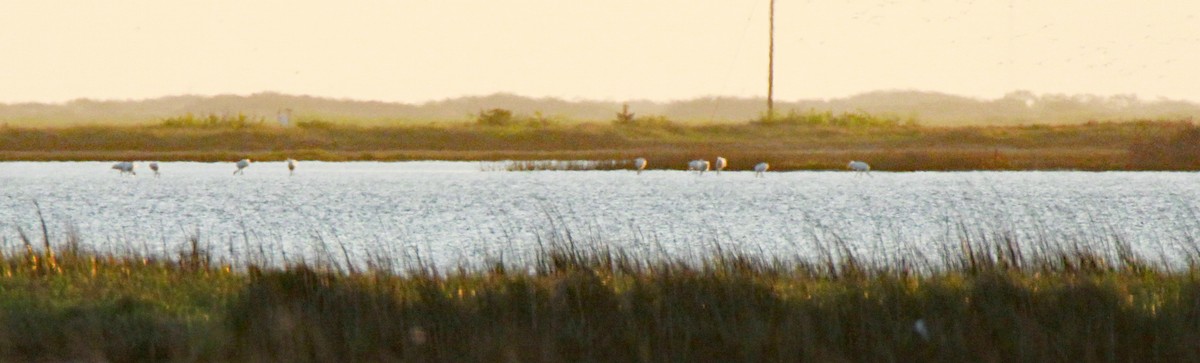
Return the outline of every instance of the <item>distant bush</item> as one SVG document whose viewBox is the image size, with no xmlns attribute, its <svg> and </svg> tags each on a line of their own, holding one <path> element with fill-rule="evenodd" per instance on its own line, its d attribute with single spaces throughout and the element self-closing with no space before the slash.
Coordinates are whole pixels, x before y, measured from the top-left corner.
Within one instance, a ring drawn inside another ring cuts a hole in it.
<svg viewBox="0 0 1200 363">
<path fill-rule="evenodd" d="M 559 117 L 547 116 L 540 112 L 536 112 L 532 115 L 515 115 L 511 110 L 500 108 L 494 108 L 489 110 L 481 111 L 476 116 L 475 121 L 476 125 L 492 127 L 515 126 L 519 126 L 535 128 L 541 128 L 560 125 L 562 120 Z"/>
<path fill-rule="evenodd" d="M 872 115 L 865 112 L 845 112 L 838 114 L 828 111 L 822 112 L 810 111 L 802 113 L 792 110 L 784 115 L 778 115 L 768 118 L 765 114 L 752 123 L 763 125 L 773 125 L 777 124 L 817 126 L 862 127 L 883 127 L 916 126 L 917 122 L 913 119 L 904 120 L 895 116 L 884 116 Z"/>
<path fill-rule="evenodd" d="M 629 108 L 628 104 L 622 104 L 622 111 L 617 113 L 614 123 L 618 125 L 628 125 L 633 124 L 635 120 L 634 113 L 629 112 Z"/>
<path fill-rule="evenodd" d="M 616 112 L 616 117 L 612 122 L 613 125 L 620 127 L 649 128 L 653 128 L 677 131 L 680 129 L 680 125 L 673 122 L 665 116 L 659 115 L 636 117 L 634 113 L 630 112 L 627 104 L 624 104 L 620 112 Z"/>
<path fill-rule="evenodd" d="M 673 132 L 678 132 L 686 129 L 686 127 L 670 120 L 665 116 L 658 115 L 638 117 L 624 121 L 614 121 L 612 125 L 624 128 L 649 129 L 656 129 L 665 130 Z"/>
<path fill-rule="evenodd" d="M 524 124 L 530 127 L 546 127 L 555 126 L 561 124 L 561 120 L 555 117 L 546 116 L 541 111 L 535 112 L 533 116 L 526 118 Z"/>
<path fill-rule="evenodd" d="M 249 117 L 242 113 L 238 113 L 236 116 L 210 114 L 202 117 L 198 117 L 191 113 L 187 113 L 186 115 L 164 119 L 160 125 L 164 127 L 183 128 L 230 128 L 237 129 L 263 126 L 264 122 L 261 117 L 255 118 Z"/>
<path fill-rule="evenodd" d="M 318 120 L 309 120 L 305 121 L 298 121 L 296 124 L 297 127 L 304 129 L 332 129 L 337 126 L 333 123 L 328 121 Z"/>
<path fill-rule="evenodd" d="M 494 108 L 486 111 L 480 111 L 476 118 L 476 124 L 484 126 L 507 126 L 515 123 L 512 111 L 501 108 Z"/>
</svg>

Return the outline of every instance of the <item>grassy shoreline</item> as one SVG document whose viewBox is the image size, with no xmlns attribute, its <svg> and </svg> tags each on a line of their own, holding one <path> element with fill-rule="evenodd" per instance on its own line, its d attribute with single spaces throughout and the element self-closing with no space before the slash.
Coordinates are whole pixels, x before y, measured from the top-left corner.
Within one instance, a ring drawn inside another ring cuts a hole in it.
<svg viewBox="0 0 1200 363">
<path fill-rule="evenodd" d="M 851 255 L 814 261 L 770 260 L 721 251 L 699 261 L 684 261 L 665 256 L 636 256 L 602 247 L 582 249 L 558 242 L 524 265 L 495 262 L 482 267 L 449 269 L 424 267 L 398 272 L 376 265 L 345 269 L 328 265 L 234 266 L 214 259 L 195 242 L 171 257 L 92 252 L 74 237 L 60 243 L 25 241 L 0 256 L 0 360 L 39 361 L 545 361 L 1130 361 L 1196 361 L 1200 354 L 1193 344 L 1200 335 L 1200 260 L 1176 270 L 1140 259 L 1119 246 L 1110 254 L 1077 250 L 1031 254 L 1014 245 L 966 243 L 961 254 L 941 256 L 940 268 L 900 259 L 889 265 L 864 265 Z"/>
<path fill-rule="evenodd" d="M 797 114 L 797 119 L 739 124 L 677 124 L 663 119 L 633 120 L 627 122 L 566 124 L 527 122 L 413 125 L 368 127 L 312 122 L 289 128 L 217 120 L 215 124 L 190 123 L 135 126 L 77 126 L 61 128 L 0 127 L 0 161 L 96 161 L 129 160 L 181 161 L 282 160 L 290 157 L 305 160 L 347 161 L 460 160 L 483 161 L 508 160 L 627 160 L 646 156 L 652 169 L 683 169 L 689 159 L 725 156 L 731 170 L 747 170 L 760 161 L 770 162 L 774 171 L 843 169 L 848 160 L 867 160 L 875 169 L 898 171 L 935 170 L 1200 170 L 1200 131 L 1189 121 L 1137 121 L 1061 126 L 926 127 L 857 115 L 841 121 L 832 115 L 818 115 L 832 120 Z"/>
<path fill-rule="evenodd" d="M 455 161 L 496 161 L 583 160 L 600 161 L 586 170 L 628 169 L 633 158 L 648 154 L 650 169 L 685 170 L 686 162 L 704 155 L 722 155 L 731 161 L 727 170 L 750 170 L 758 161 L 769 160 L 773 171 L 826 170 L 845 169 L 845 161 L 856 159 L 871 160 L 875 170 L 902 171 L 1011 170 L 1076 170 L 1095 171 L 1118 170 L 1192 170 L 1185 166 L 1176 169 L 1155 167 L 1142 169 L 1129 168 L 1127 152 L 1117 150 L 1059 149 L 1033 150 L 904 150 L 748 151 L 729 150 L 703 153 L 668 149 L 638 152 L 625 150 L 559 151 L 452 151 L 426 150 L 362 152 L 351 151 L 302 150 L 242 153 L 223 151 L 164 152 L 122 151 L 100 152 L 23 151 L 19 152 L 0 152 L 0 161 L 110 161 L 114 160 L 224 162 L 248 158 L 258 161 L 280 161 L 288 159 L 331 161 L 411 161 L 432 160 Z"/>
</svg>

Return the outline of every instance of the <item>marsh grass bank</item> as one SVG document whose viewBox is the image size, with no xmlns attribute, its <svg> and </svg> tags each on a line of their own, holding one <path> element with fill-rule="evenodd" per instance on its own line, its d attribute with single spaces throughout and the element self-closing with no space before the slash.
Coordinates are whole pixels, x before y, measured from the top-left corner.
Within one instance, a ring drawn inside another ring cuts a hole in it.
<svg viewBox="0 0 1200 363">
<path fill-rule="evenodd" d="M 770 161 L 773 170 L 815 170 L 842 169 L 848 160 L 868 160 L 876 169 L 899 171 L 922 170 L 1200 170 L 1200 132 L 1191 121 L 1137 121 L 1058 126 L 1005 126 L 925 127 L 899 120 L 860 114 L 795 114 L 737 124 L 682 124 L 655 117 L 605 123 L 565 123 L 520 119 L 494 122 L 482 115 L 478 122 L 383 126 L 359 126 L 316 121 L 302 122 L 287 128 L 239 119 L 169 119 L 157 125 L 129 126 L 74 126 L 59 128 L 0 127 L 0 160 L 45 161 L 86 160 L 227 161 L 248 158 L 267 161 L 287 159 L 339 161 L 363 160 L 386 161 L 417 160 L 590 160 L 600 162 L 647 157 L 651 169 L 684 169 L 688 160 L 723 156 L 730 160 L 729 170 L 749 170 L 759 161 Z"/>
<path fill-rule="evenodd" d="M 570 240 L 554 242 L 528 263 L 489 262 L 473 268 L 442 269 L 419 266 L 399 271 L 383 257 L 364 264 L 298 263 L 270 266 L 246 262 L 236 265 L 213 258 L 195 238 L 171 256 L 146 256 L 135 251 L 111 253 L 92 251 L 77 238 L 52 243 L 44 236 L 7 242 L 0 268 L 0 361 L 527 361 L 554 362 L 607 361 L 1200 361 L 1194 342 L 1200 339 L 1200 255 L 1192 255 L 1188 267 L 1172 268 L 1140 259 L 1118 243 L 1111 251 L 1025 249 L 1007 241 L 965 241 L 961 252 L 922 261 L 891 259 L 885 264 L 865 264 L 844 250 L 817 260 L 762 259 L 720 250 L 696 262 L 664 256 L 638 256 L 602 247 L 580 248 Z"/>
</svg>

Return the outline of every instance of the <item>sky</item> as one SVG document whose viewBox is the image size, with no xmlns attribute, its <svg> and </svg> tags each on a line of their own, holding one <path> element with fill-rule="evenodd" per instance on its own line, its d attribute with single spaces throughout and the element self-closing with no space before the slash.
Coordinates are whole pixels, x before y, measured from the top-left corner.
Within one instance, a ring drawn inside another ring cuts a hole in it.
<svg viewBox="0 0 1200 363">
<path fill-rule="evenodd" d="M 32 1 L 0 0 L 0 102 L 61 102 L 81 98 L 118 100 L 180 95 L 248 94 L 266 91 L 336 98 L 414 103 L 501 92 L 563 99 L 668 101 L 711 96 L 758 97 L 766 96 L 769 0 L 417 0 L 390 1 L 64 0 Z M 1200 1 L 1022 0 L 986 1 L 920 0 L 776 0 L 775 99 L 784 100 L 837 98 L 878 90 L 925 90 L 989 99 L 1020 89 L 1040 94 L 1134 94 L 1144 99 L 1164 98 L 1200 101 Z"/>
</svg>

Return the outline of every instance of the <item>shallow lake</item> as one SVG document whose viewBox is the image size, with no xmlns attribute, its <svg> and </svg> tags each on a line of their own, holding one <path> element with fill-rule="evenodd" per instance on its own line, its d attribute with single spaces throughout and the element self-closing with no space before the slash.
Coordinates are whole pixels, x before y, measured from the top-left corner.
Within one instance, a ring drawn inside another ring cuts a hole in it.
<svg viewBox="0 0 1200 363">
<path fill-rule="evenodd" d="M 850 172 L 772 172 L 759 179 L 751 172 L 707 173 L 701 176 L 682 171 L 561 171 L 505 172 L 495 163 L 465 162 L 301 162 L 293 177 L 282 162 L 253 163 L 242 176 L 233 176 L 233 163 L 161 163 L 161 178 L 140 164 L 137 176 L 120 176 L 110 162 L 0 162 L 0 240 L 10 248 L 19 244 L 21 231 L 40 242 L 41 233 L 35 200 L 40 207 L 54 242 L 73 232 L 91 249 L 174 254 L 194 235 L 221 257 L 273 261 L 348 257 L 357 261 L 377 257 L 449 265 L 480 262 L 490 257 L 516 261 L 552 242 L 570 240 L 583 246 L 608 245 L 634 252 L 682 257 L 710 254 L 716 248 L 785 258 L 817 256 L 842 247 L 866 259 L 927 258 L 958 249 L 965 235 L 974 240 L 1008 238 L 1036 248 L 1079 246 L 1108 251 L 1118 239 L 1146 258 L 1171 260 L 1194 248 L 1200 233 L 1200 174 L 1179 172 L 932 172 L 855 174 Z"/>
</svg>

